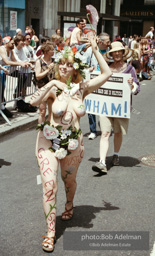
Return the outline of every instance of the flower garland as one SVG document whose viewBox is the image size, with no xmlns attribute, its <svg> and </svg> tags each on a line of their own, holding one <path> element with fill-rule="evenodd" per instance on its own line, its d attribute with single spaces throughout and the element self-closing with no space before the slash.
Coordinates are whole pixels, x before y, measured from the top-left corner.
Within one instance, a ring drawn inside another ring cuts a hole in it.
<svg viewBox="0 0 155 256">
<path fill-rule="evenodd" d="M 70 150 L 75 150 L 78 146 L 78 139 L 77 141 L 78 136 L 82 133 L 81 129 L 78 130 L 75 126 L 74 129 L 71 125 L 67 130 L 63 130 L 61 125 L 60 127 L 59 125 L 55 127 L 52 125 L 51 125 L 49 121 L 46 121 L 42 123 L 37 125 L 37 130 L 39 129 L 44 132 L 43 133 L 46 138 L 46 139 L 51 140 L 52 144 L 52 147 L 48 149 L 55 153 L 55 155 L 58 159 L 62 159 L 66 157 L 64 156 L 71 154 Z"/>
<path fill-rule="evenodd" d="M 80 75 L 84 78 L 85 78 L 85 73 L 83 71 L 84 69 L 89 67 L 89 65 L 84 62 L 86 61 L 85 57 L 80 54 L 80 51 L 77 51 L 76 47 L 73 48 L 69 47 L 65 47 L 65 49 L 61 51 L 56 51 L 55 61 L 53 61 L 57 64 L 60 64 L 61 59 L 63 58 L 68 59 L 70 55 L 72 58 L 73 56 L 74 61 L 73 63 L 73 67 L 74 69 L 79 71 Z"/>
</svg>

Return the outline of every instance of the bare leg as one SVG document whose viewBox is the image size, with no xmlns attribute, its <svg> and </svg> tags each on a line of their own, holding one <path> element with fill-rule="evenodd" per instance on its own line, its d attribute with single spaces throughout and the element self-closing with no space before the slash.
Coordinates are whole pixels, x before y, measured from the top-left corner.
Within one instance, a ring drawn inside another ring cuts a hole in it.
<svg viewBox="0 0 155 256">
<path fill-rule="evenodd" d="M 106 161 L 106 157 L 108 152 L 109 146 L 109 142 L 110 132 L 102 132 L 100 142 L 100 153 L 99 151 L 100 155 L 100 160 L 103 160 L 104 162 Z"/>
<path fill-rule="evenodd" d="M 66 220 L 70 219 L 69 215 L 71 216 L 73 213 L 73 201 L 76 190 L 77 185 L 76 181 L 76 177 L 78 169 L 79 166 L 82 160 L 84 152 L 84 148 L 82 140 L 82 135 L 80 140 L 80 137 L 79 140 L 79 145 L 77 149 L 73 151 L 72 152 L 71 154 L 64 159 L 62 159 L 60 163 L 61 165 L 61 174 L 63 182 L 64 182 L 66 194 L 66 201 L 65 210 L 70 210 L 70 209 L 72 210 L 67 212 L 70 214 L 66 214 L 63 218 L 65 220 Z"/>
<path fill-rule="evenodd" d="M 118 153 L 121 147 L 122 143 L 122 133 L 121 132 L 119 133 L 114 133 L 114 152 Z"/>
<path fill-rule="evenodd" d="M 57 185 L 57 181 L 58 161 L 56 157 L 55 159 L 54 153 L 49 150 L 50 145 L 51 147 L 51 142 L 45 139 L 42 132 L 40 130 L 37 142 L 36 150 L 37 154 L 36 154 L 38 162 L 40 169 L 43 187 L 43 206 L 46 220 L 47 224 L 47 236 L 50 237 L 54 237 L 55 235 L 56 212 L 56 203 Z"/>
</svg>

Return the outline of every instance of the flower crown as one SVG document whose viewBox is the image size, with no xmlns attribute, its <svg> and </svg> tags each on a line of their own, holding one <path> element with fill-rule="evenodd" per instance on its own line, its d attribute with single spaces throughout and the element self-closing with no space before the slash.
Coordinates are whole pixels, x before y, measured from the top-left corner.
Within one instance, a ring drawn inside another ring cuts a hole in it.
<svg viewBox="0 0 155 256">
<path fill-rule="evenodd" d="M 65 47 L 65 49 L 61 51 L 58 51 L 57 49 L 56 54 L 55 61 L 53 61 L 57 64 L 59 64 L 62 58 L 68 59 L 70 55 L 73 59 L 73 68 L 78 71 L 83 78 L 85 78 L 85 72 L 83 71 L 84 69 L 89 67 L 89 65 L 85 63 L 86 59 L 80 54 L 80 51 L 77 51 L 76 46 L 72 48 L 70 47 Z"/>
</svg>

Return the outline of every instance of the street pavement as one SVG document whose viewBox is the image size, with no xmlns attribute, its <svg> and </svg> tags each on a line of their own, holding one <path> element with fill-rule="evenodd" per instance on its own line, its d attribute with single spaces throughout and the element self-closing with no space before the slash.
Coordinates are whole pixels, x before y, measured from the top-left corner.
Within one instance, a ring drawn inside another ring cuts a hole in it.
<svg viewBox="0 0 155 256">
<path fill-rule="evenodd" d="M 92 166 L 94 162 L 99 160 L 99 152 L 100 130 L 98 126 L 98 137 L 92 141 L 88 140 L 87 136 L 89 131 L 88 118 L 86 114 L 81 120 L 81 128 L 84 135 L 85 155 L 78 172 L 77 181 L 77 190 L 74 203 L 75 208 L 73 220 L 65 222 L 61 221 L 61 214 L 64 210 L 65 198 L 64 187 L 59 170 L 58 177 L 57 216 L 56 234 L 57 238 L 54 252 L 49 254 L 55 256 L 85 256 L 89 255 L 106 256 L 149 256 L 155 240 L 155 220 L 154 215 L 155 209 L 154 204 L 155 188 L 155 168 L 150 166 L 144 165 L 139 159 L 155 153 L 155 132 L 154 134 L 155 106 L 154 96 L 155 88 L 155 77 L 150 81 L 141 81 L 141 93 L 133 98 L 133 106 L 128 134 L 123 139 L 123 144 L 120 153 L 120 166 L 116 167 L 111 167 L 110 163 L 113 152 L 113 135 L 110 139 L 110 145 L 107 159 L 108 171 L 108 175 L 101 175 L 92 171 Z M 37 113 L 33 114 L 26 114 L 18 113 L 12 121 L 12 128 L 3 121 L 0 125 L 0 235 L 0 256 L 38 256 L 47 255 L 42 250 L 41 246 L 42 240 L 42 235 L 45 235 L 46 228 L 42 204 L 42 189 L 41 185 L 37 185 L 37 176 L 39 172 L 34 153 L 35 149 L 36 132 L 35 127 L 38 117 Z M 149 250 L 114 250 L 101 248 L 100 251 L 95 245 L 91 245 L 89 250 L 82 250 L 82 245 L 76 250 L 64 250 L 65 246 L 63 242 L 65 231 L 71 234 L 76 231 L 77 232 L 83 231 L 87 236 L 90 232 L 100 231 L 103 233 L 106 231 L 126 232 L 133 231 L 149 231 Z"/>
</svg>

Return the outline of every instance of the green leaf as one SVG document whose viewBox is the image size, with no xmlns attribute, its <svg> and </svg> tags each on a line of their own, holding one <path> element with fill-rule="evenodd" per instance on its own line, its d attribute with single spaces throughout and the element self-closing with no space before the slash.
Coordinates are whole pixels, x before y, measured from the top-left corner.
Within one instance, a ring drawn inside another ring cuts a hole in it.
<svg viewBox="0 0 155 256">
<path fill-rule="evenodd" d="M 69 85 L 70 87 L 71 79 L 71 75 L 70 75 L 66 83 L 68 87 Z"/>
<path fill-rule="evenodd" d="M 62 128 L 63 127 L 59 125 L 55 127 L 57 130 L 61 130 Z"/>
<path fill-rule="evenodd" d="M 48 149 L 52 152 L 55 152 L 55 150 L 51 148 Z"/>
</svg>

